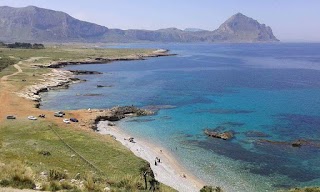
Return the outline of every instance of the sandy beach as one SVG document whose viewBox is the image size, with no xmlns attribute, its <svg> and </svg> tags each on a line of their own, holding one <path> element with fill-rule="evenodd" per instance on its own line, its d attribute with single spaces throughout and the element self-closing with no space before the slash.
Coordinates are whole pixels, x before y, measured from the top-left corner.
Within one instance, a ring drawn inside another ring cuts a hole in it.
<svg viewBox="0 0 320 192">
<path fill-rule="evenodd" d="M 120 142 L 126 147 L 132 151 L 135 155 L 149 162 L 152 169 L 155 175 L 155 177 L 158 181 L 170 186 L 175 189 L 181 192 L 195 192 L 200 190 L 205 184 L 182 167 L 177 160 L 173 158 L 168 151 L 158 147 L 148 142 L 135 138 L 133 143 L 129 141 L 130 135 L 126 133 L 120 129 L 116 126 L 109 126 L 107 121 L 103 121 L 98 124 L 98 130 L 100 134 L 105 134 L 112 135 L 116 140 Z M 161 162 L 155 165 L 155 161 L 156 157 L 160 158 Z"/>
</svg>

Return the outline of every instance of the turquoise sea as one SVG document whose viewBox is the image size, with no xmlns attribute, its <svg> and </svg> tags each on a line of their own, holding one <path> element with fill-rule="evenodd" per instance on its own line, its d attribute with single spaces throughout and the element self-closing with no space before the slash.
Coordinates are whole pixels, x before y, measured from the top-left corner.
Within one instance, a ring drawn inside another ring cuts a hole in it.
<svg viewBox="0 0 320 192">
<path fill-rule="evenodd" d="M 278 44 L 135 44 L 107 46 L 117 48 L 166 48 L 179 55 L 168 57 L 152 58 L 142 61 L 134 61 L 116 62 L 104 65 L 92 65 L 70 66 L 65 69 L 76 69 L 102 71 L 103 75 L 78 76 L 88 81 L 73 85 L 69 89 L 52 91 L 43 94 L 42 108 L 60 110 L 87 108 L 107 108 L 118 105 L 135 105 L 141 107 L 152 106 L 160 109 L 155 116 L 125 119 L 118 124 L 135 137 L 139 137 L 171 150 L 181 164 L 207 183 L 220 186 L 227 191 L 274 191 L 285 188 L 320 185 L 320 44 L 280 43 Z M 223 131 L 233 131 L 235 136 L 232 140 L 227 141 L 205 137 L 203 131 L 207 128 Z M 299 139 L 306 140 L 313 145 L 304 145 L 299 148 L 292 147 L 289 143 Z M 273 144 L 262 140 L 289 142 Z M 112 87 L 96 88 L 98 84 Z"/>
</svg>

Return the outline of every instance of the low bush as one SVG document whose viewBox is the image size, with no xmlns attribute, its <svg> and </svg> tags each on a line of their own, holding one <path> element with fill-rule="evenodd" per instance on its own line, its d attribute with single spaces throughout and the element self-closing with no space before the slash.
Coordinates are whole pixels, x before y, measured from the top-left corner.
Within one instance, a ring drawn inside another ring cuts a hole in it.
<svg viewBox="0 0 320 192">
<path fill-rule="evenodd" d="M 199 191 L 202 192 L 223 192 L 223 190 L 219 187 L 205 186 Z"/>
<path fill-rule="evenodd" d="M 49 181 L 59 181 L 63 179 L 67 179 L 68 177 L 68 175 L 66 173 L 53 169 L 49 171 L 49 175 L 48 176 Z"/>
</svg>

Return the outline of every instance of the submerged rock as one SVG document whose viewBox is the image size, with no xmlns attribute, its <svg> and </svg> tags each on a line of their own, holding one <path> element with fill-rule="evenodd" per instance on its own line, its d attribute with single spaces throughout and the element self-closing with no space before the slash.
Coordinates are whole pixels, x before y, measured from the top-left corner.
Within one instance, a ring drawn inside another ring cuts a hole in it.
<svg viewBox="0 0 320 192">
<path fill-rule="evenodd" d="M 271 140 L 261 139 L 257 141 L 259 142 L 257 143 L 264 144 L 262 143 L 267 143 L 277 145 L 282 145 L 286 146 L 297 147 L 299 148 L 303 146 L 306 146 L 320 148 L 320 141 L 310 140 L 303 139 L 299 139 L 294 141 L 277 141 Z"/>
<path fill-rule="evenodd" d="M 248 131 L 246 132 L 245 133 L 246 137 L 268 137 L 271 136 L 267 134 L 259 131 Z"/>
<path fill-rule="evenodd" d="M 222 132 L 211 131 L 207 129 L 203 132 L 207 135 L 211 137 L 217 138 L 221 139 L 226 140 L 232 139 L 234 136 L 233 132 L 230 131 Z"/>
</svg>

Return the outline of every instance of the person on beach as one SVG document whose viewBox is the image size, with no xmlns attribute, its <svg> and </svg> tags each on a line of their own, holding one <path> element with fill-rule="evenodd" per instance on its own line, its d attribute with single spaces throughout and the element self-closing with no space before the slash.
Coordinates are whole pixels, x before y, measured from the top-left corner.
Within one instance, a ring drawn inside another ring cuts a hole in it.
<svg viewBox="0 0 320 192">
<path fill-rule="evenodd" d="M 157 166 L 157 161 L 155 159 L 155 166 Z"/>
</svg>

